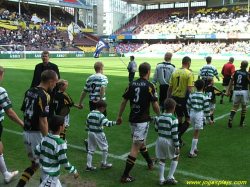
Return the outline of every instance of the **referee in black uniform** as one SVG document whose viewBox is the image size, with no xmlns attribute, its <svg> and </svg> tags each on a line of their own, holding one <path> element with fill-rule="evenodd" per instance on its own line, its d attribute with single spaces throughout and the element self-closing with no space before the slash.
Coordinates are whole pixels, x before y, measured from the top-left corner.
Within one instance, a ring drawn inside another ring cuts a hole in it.
<svg viewBox="0 0 250 187">
<path fill-rule="evenodd" d="M 58 79 L 60 79 L 60 75 L 59 70 L 57 65 L 50 62 L 49 63 L 50 57 L 50 55 L 48 51 L 43 51 L 42 53 L 42 57 L 41 57 L 43 62 L 36 65 L 34 72 L 33 79 L 31 84 L 31 88 L 39 85 L 41 81 L 41 75 L 43 71 L 48 70 L 53 70 L 57 73 L 58 77 Z M 55 87 L 52 92 L 48 92 L 50 96 L 50 109 L 49 116 L 55 115 L 54 114 L 54 110 L 53 99 L 55 94 L 58 89 L 59 88 Z"/>
</svg>

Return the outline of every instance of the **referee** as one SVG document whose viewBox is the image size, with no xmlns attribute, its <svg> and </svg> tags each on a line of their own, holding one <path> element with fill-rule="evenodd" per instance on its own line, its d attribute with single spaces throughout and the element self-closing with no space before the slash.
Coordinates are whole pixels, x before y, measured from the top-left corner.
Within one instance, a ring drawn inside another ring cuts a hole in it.
<svg viewBox="0 0 250 187">
<path fill-rule="evenodd" d="M 223 87 L 223 92 L 226 93 L 227 87 L 227 85 L 228 87 L 230 82 L 231 76 L 234 72 L 235 70 L 235 66 L 233 65 L 234 59 L 235 58 L 231 57 L 229 58 L 229 62 L 225 64 L 224 65 L 221 71 L 221 73 L 224 77 L 222 85 Z M 229 102 L 232 102 L 233 90 L 232 88 L 230 91 L 230 95 Z M 220 104 L 223 104 L 223 95 L 224 97 L 223 93 L 220 100 Z"/>
<path fill-rule="evenodd" d="M 157 85 L 157 81 L 159 81 L 160 87 L 160 93 L 159 104 L 162 112 L 164 112 L 164 101 L 167 97 L 167 90 L 168 92 L 170 78 L 172 74 L 175 70 L 175 67 L 172 63 L 171 65 L 172 53 L 168 52 L 167 52 L 164 57 L 165 62 L 164 62 L 157 64 L 154 74 L 153 79 L 153 84 Z"/>
</svg>

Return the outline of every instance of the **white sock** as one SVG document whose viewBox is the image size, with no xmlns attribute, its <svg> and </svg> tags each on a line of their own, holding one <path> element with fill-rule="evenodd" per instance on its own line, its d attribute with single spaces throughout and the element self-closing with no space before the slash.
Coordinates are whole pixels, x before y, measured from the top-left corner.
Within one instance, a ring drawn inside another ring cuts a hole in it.
<svg viewBox="0 0 250 187">
<path fill-rule="evenodd" d="M 9 173 L 7 170 L 3 155 L 4 154 L 0 155 L 0 170 L 3 174 L 6 179 L 5 173 Z"/>
<path fill-rule="evenodd" d="M 160 161 L 159 164 L 159 178 L 160 176 L 159 180 L 161 181 L 165 181 L 164 175 L 165 163 L 164 163 Z"/>
<path fill-rule="evenodd" d="M 87 160 L 87 167 L 92 167 L 92 158 L 94 153 L 90 151 L 88 151 Z"/>
<path fill-rule="evenodd" d="M 177 167 L 178 163 L 178 161 L 172 161 L 171 164 L 169 172 L 168 178 L 174 178 L 174 176 L 173 176 Z"/>
<path fill-rule="evenodd" d="M 190 154 L 194 154 L 194 149 L 197 148 L 198 139 L 193 139 L 192 141 L 192 145 L 191 149 Z"/>
<path fill-rule="evenodd" d="M 107 164 L 107 160 L 108 152 L 105 150 L 104 150 L 102 155 L 103 159 L 102 164 L 106 165 Z"/>
</svg>

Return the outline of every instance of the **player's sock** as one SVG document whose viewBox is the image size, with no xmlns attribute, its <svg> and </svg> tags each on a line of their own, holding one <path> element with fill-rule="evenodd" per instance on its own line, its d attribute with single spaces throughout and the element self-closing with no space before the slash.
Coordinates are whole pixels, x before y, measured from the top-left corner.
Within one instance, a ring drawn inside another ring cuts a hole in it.
<svg viewBox="0 0 250 187">
<path fill-rule="evenodd" d="M 164 112 L 164 103 L 160 103 L 160 108 L 162 112 L 163 114 Z"/>
<path fill-rule="evenodd" d="M 90 151 L 88 151 L 87 160 L 87 167 L 92 167 L 92 161 L 93 155 L 94 153 Z"/>
<path fill-rule="evenodd" d="M 244 122 L 244 120 L 246 116 L 246 110 L 245 109 L 241 111 L 241 117 L 240 124 L 241 126 Z"/>
<path fill-rule="evenodd" d="M 214 121 L 214 117 L 213 114 L 210 114 L 210 117 L 212 121 Z"/>
<path fill-rule="evenodd" d="M 192 141 L 192 145 L 191 149 L 190 154 L 194 154 L 195 147 L 196 149 L 197 147 L 198 139 L 193 139 Z"/>
<path fill-rule="evenodd" d="M 103 158 L 102 162 L 105 166 L 107 162 L 108 151 L 107 150 L 103 150 L 102 158 Z"/>
<path fill-rule="evenodd" d="M 126 166 L 123 174 L 126 178 L 129 174 L 129 173 L 133 167 L 135 163 L 136 160 L 137 159 L 131 156 L 129 154 L 126 161 Z"/>
<path fill-rule="evenodd" d="M 148 164 L 152 164 L 152 161 L 149 155 L 147 148 L 146 147 L 141 149 L 140 148 L 140 152 L 147 162 Z"/>
<path fill-rule="evenodd" d="M 229 100 L 232 100 L 233 92 L 233 90 L 230 91 L 230 96 Z"/>
<path fill-rule="evenodd" d="M 32 176 L 32 175 L 37 171 L 29 167 L 27 168 L 26 168 L 21 177 L 17 185 L 17 187 L 24 187 L 28 181 L 29 181 Z"/>
<path fill-rule="evenodd" d="M 233 118 L 236 113 L 236 111 L 235 110 L 231 110 L 230 117 L 230 118 L 234 119 Z"/>
<path fill-rule="evenodd" d="M 160 176 L 159 180 L 161 181 L 165 181 L 164 175 L 165 163 L 164 163 L 160 161 L 159 164 L 159 178 Z"/>
<path fill-rule="evenodd" d="M 4 173 L 8 172 L 7 171 L 6 165 L 4 159 L 3 155 L 4 154 L 0 155 L 0 170 L 3 174 L 4 176 Z M 5 175 L 4 177 L 6 178 Z"/>
<path fill-rule="evenodd" d="M 61 134 L 60 132 L 60 137 L 62 140 L 66 140 L 65 139 L 66 134 L 67 128 L 66 126 L 64 130 Z"/>
<path fill-rule="evenodd" d="M 179 134 L 182 124 L 183 123 L 179 123 L 178 126 L 178 134 Z M 180 141 L 181 141 L 180 137 L 179 140 Z"/>
<path fill-rule="evenodd" d="M 182 135 L 185 133 L 188 128 L 190 124 L 189 122 L 185 121 L 179 129 L 179 133 L 178 137 L 179 135 L 179 140 L 181 140 Z"/>
<path fill-rule="evenodd" d="M 177 167 L 178 163 L 178 161 L 172 161 L 171 164 L 169 172 L 168 178 L 174 178 L 174 176 L 173 176 Z"/>
<path fill-rule="evenodd" d="M 221 98 L 222 101 L 224 96 L 224 95 L 222 93 Z M 221 91 L 224 93 L 226 93 L 226 90 Z"/>
</svg>

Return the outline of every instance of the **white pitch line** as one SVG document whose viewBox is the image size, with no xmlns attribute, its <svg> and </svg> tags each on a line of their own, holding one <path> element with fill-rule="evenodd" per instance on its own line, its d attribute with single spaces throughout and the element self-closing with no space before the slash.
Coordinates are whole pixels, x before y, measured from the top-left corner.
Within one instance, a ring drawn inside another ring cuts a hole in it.
<svg viewBox="0 0 250 187">
<path fill-rule="evenodd" d="M 204 176 L 188 172 L 180 170 L 177 169 L 175 173 L 178 173 L 186 176 L 190 176 L 196 178 L 208 181 L 224 181 L 219 179 Z M 108 156 L 112 158 L 121 160 L 125 161 L 125 157 L 130 153 L 126 153 L 126 156 L 124 156 L 125 154 L 121 156 L 119 156 L 112 154 L 109 153 Z M 84 147 L 68 144 L 67 145 L 67 146 L 73 148 L 81 150 L 86 151 Z M 23 135 L 23 133 L 11 130 L 4 128 L 3 130 L 7 132 L 13 133 L 14 134 Z M 223 115 L 219 117 L 215 118 L 215 120 L 218 120 L 230 115 L 230 113 Z M 137 160 L 136 163 L 138 164 L 147 166 L 147 163 Z M 94 152 L 101 155 L 104 154 L 100 151 L 96 151 Z M 232 186 L 243 187 L 245 186 L 239 185 L 230 185 Z M 187 132 L 192 130 L 194 128 L 190 128 L 186 130 L 188 131 Z M 152 146 L 150 147 L 154 146 L 155 143 L 153 143 L 148 145 Z M 169 171 L 169 168 L 167 167 L 164 168 L 166 169 L 164 170 Z M 158 169 L 158 165 L 153 166 Z M 247 107 L 248 109 L 250 106 L 249 104 Z M 237 110 L 240 111 L 241 111 L 241 109 Z"/>
</svg>

